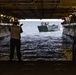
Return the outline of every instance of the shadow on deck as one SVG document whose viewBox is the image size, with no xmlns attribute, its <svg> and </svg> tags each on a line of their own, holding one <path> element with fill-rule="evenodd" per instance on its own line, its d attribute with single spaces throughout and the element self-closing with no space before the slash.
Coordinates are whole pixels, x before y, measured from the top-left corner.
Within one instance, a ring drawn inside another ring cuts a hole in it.
<svg viewBox="0 0 76 75">
<path fill-rule="evenodd" d="M 76 71 L 76 62 L 70 61 L 66 62 L 68 61 L 61 61 L 57 62 L 59 61 L 53 62 L 52 61 L 50 62 L 39 61 L 35 62 L 12 62 L 4 61 L 0 61 L 0 75 L 75 75 Z"/>
</svg>

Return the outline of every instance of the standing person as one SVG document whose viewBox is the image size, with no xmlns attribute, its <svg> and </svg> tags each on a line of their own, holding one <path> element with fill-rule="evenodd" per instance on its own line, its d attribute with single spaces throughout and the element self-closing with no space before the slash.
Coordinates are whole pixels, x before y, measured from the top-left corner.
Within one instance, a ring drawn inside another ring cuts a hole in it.
<svg viewBox="0 0 76 75">
<path fill-rule="evenodd" d="M 13 22 L 13 25 L 11 26 L 9 30 L 10 30 L 10 36 L 11 34 L 10 43 L 10 60 L 11 62 L 14 56 L 14 52 L 16 47 L 17 56 L 20 62 L 21 60 L 21 51 L 20 53 L 21 45 L 21 39 L 20 41 L 21 38 L 20 33 L 22 33 L 23 32 L 21 26 L 18 26 L 19 22 Z"/>
</svg>

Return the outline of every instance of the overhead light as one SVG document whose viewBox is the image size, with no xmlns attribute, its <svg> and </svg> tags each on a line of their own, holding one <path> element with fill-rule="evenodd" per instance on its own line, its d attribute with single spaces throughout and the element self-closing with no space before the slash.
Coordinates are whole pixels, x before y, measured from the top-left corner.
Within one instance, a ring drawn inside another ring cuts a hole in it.
<svg viewBox="0 0 76 75">
<path fill-rule="evenodd" d="M 3 14 L 0 15 L 2 18 L 3 16 Z"/>
</svg>

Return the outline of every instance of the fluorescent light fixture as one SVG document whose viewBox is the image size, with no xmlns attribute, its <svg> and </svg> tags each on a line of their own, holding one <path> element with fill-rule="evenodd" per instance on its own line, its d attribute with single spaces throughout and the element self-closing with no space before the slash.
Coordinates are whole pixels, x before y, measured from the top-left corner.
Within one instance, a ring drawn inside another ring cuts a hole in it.
<svg viewBox="0 0 76 75">
<path fill-rule="evenodd" d="M 45 21 L 43 22 L 48 21 L 57 22 L 55 21 L 59 22 L 63 22 L 65 20 L 59 19 L 22 19 L 18 21 L 42 21 L 40 22 Z"/>
</svg>

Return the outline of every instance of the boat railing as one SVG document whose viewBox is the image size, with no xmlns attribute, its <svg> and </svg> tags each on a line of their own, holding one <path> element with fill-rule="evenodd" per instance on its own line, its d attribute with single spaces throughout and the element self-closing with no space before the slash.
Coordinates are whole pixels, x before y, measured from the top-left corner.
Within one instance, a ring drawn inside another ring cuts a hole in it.
<svg viewBox="0 0 76 75">
<path fill-rule="evenodd" d="M 11 23 L 0 23 L 0 26 L 11 26 L 13 24 Z"/>
</svg>

